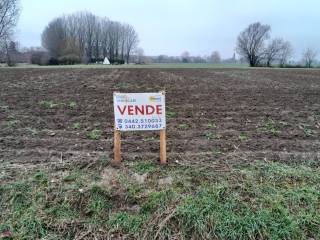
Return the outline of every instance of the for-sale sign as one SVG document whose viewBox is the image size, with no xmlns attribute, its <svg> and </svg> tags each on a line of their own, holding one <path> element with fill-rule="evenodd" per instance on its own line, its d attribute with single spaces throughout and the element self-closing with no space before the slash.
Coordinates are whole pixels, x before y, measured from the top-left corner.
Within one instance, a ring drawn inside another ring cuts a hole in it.
<svg viewBox="0 0 320 240">
<path fill-rule="evenodd" d="M 114 93 L 114 104 L 115 126 L 116 129 L 122 131 L 130 131 L 153 130 L 158 130 L 165 129 L 166 125 L 165 112 L 165 92 L 159 92 L 157 93 Z"/>
</svg>

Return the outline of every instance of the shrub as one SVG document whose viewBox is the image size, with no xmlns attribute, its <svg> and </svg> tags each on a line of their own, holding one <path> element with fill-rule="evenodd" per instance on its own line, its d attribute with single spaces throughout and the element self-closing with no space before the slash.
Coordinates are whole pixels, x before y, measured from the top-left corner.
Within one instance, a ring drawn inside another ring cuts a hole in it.
<svg viewBox="0 0 320 240">
<path fill-rule="evenodd" d="M 58 59 L 51 57 L 48 62 L 49 65 L 59 65 L 59 63 Z"/>
<path fill-rule="evenodd" d="M 7 64 L 9 67 L 13 67 L 17 65 L 17 62 L 15 58 L 13 57 L 9 57 L 7 60 Z"/>
<path fill-rule="evenodd" d="M 100 63 L 104 62 L 104 58 L 91 58 L 90 63 Z"/>
<path fill-rule="evenodd" d="M 77 55 L 73 54 L 68 54 L 70 55 L 65 55 L 58 58 L 58 61 L 60 65 L 69 65 L 80 64 L 81 62 L 81 60 Z"/>
<path fill-rule="evenodd" d="M 110 62 L 111 64 L 120 65 L 124 64 L 126 62 L 122 59 L 111 59 Z"/>
<path fill-rule="evenodd" d="M 298 64 L 294 65 L 290 64 L 287 64 L 279 67 L 286 68 L 305 68 L 305 66 Z"/>
<path fill-rule="evenodd" d="M 31 58 L 31 62 L 32 64 L 43 65 L 47 65 L 49 61 L 49 58 L 48 53 L 44 52 L 34 52 L 33 54 L 32 52 Z"/>
</svg>

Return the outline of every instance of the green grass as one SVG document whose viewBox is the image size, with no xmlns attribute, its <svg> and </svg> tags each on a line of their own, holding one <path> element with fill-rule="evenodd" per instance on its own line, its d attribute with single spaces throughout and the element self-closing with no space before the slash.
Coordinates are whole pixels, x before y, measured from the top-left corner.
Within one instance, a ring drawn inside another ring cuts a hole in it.
<svg viewBox="0 0 320 240">
<path fill-rule="evenodd" d="M 220 174 L 210 168 L 197 167 L 196 163 L 191 166 L 173 166 L 161 167 L 150 161 L 126 165 L 125 169 L 114 170 L 119 174 L 113 181 L 115 185 L 107 188 L 99 183 L 100 171 L 96 168 L 90 170 L 82 169 L 74 170 L 58 178 L 54 169 L 39 170 L 25 175 L 16 176 L 18 180 L 0 184 L 0 232 L 10 231 L 13 239 L 73 239 L 84 234 L 88 237 L 102 238 L 107 236 L 125 236 L 130 239 L 172 239 L 178 236 L 183 239 L 320 239 L 320 170 L 302 165 L 289 165 L 278 163 L 255 162 L 247 166 L 240 165 L 228 173 Z M 144 185 L 138 186 L 131 178 L 130 172 L 150 173 L 150 179 Z M 173 184 L 162 189 L 158 189 L 157 180 L 166 176 L 175 176 Z"/>
<path fill-rule="evenodd" d="M 5 105 L 0 105 L 0 114 L 2 112 L 6 112 L 9 108 L 9 106 Z"/>
<path fill-rule="evenodd" d="M 110 199 L 110 193 L 101 187 L 97 185 L 93 185 L 89 191 L 88 196 L 88 202 L 86 208 L 86 214 L 87 214 L 94 220 L 100 221 L 106 216 L 109 214 L 109 210 L 112 208 L 112 204 L 109 199 Z"/>
<path fill-rule="evenodd" d="M 169 119 L 173 118 L 177 116 L 177 113 L 171 109 L 167 108 L 166 113 L 166 118 Z"/>
<path fill-rule="evenodd" d="M 238 136 L 239 140 L 244 141 L 248 139 L 248 136 L 244 133 L 242 133 Z"/>
<path fill-rule="evenodd" d="M 11 128 L 17 128 L 20 123 L 20 120 L 12 120 L 8 122 L 8 127 Z"/>
<path fill-rule="evenodd" d="M 314 133 L 313 130 L 312 130 L 310 125 L 306 124 L 302 124 L 299 126 L 300 130 L 301 128 L 303 132 L 305 136 L 305 137 L 309 137 L 313 136 Z"/>
<path fill-rule="evenodd" d="M 96 140 L 100 139 L 101 135 L 102 135 L 102 131 L 98 129 L 94 129 L 88 133 L 87 136 L 88 138 L 92 140 Z"/>
<path fill-rule="evenodd" d="M 213 128 L 211 129 L 217 128 L 216 124 L 213 122 L 208 123 L 206 126 L 209 128 Z"/>
<path fill-rule="evenodd" d="M 72 101 L 68 104 L 69 108 L 74 109 L 77 107 L 77 103 L 73 101 Z"/>
<path fill-rule="evenodd" d="M 59 105 L 60 104 L 53 101 L 42 100 L 44 101 L 40 101 L 39 104 L 41 107 L 48 109 L 53 109 L 58 107 Z"/>
<path fill-rule="evenodd" d="M 136 163 L 133 167 L 134 171 L 140 174 L 149 173 L 154 172 L 157 168 L 155 164 L 156 163 L 154 163 L 150 161 L 143 161 Z"/>
<path fill-rule="evenodd" d="M 81 128 L 81 124 L 78 122 L 72 124 L 72 128 L 75 130 L 77 130 Z"/>
<path fill-rule="evenodd" d="M 141 212 L 147 214 L 151 212 L 162 211 L 164 211 L 168 202 L 170 202 L 174 197 L 174 192 L 172 189 L 168 189 L 166 190 L 158 191 L 154 191 L 148 194 L 148 201 L 145 202 L 142 207 Z"/>
<path fill-rule="evenodd" d="M 115 88 L 117 88 L 126 89 L 130 87 L 130 85 L 128 83 L 122 82 L 117 84 L 116 83 Z"/>
<path fill-rule="evenodd" d="M 178 129 L 182 130 L 186 130 L 190 128 L 190 125 L 186 124 L 179 124 L 178 127 Z"/>
<path fill-rule="evenodd" d="M 203 137 L 207 139 L 207 140 L 220 139 L 223 137 L 219 134 L 214 133 L 210 132 L 207 132 L 203 134 Z"/>
<path fill-rule="evenodd" d="M 29 127 L 28 128 L 27 126 L 26 131 L 32 135 L 33 136 L 34 136 L 38 135 L 39 131 L 37 129 Z"/>
<path fill-rule="evenodd" d="M 298 211 L 297 215 L 291 214 L 289 209 L 282 203 L 284 198 L 301 197 L 296 191 L 285 194 L 286 196 L 280 191 L 269 195 L 263 195 L 257 199 L 258 204 L 244 202 L 237 192 L 231 190 L 228 185 L 223 186 L 222 185 L 207 189 L 203 189 L 198 192 L 196 197 L 188 197 L 178 208 L 176 217 L 179 223 L 185 236 L 197 236 L 204 238 L 209 234 L 212 238 L 216 237 L 220 239 L 255 239 L 259 238 L 276 239 L 302 239 L 305 233 L 303 229 L 307 226 L 303 221 L 308 220 L 309 212 L 316 214 L 311 208 L 306 211 Z M 315 196 L 312 196 L 309 200 L 313 204 L 317 203 L 314 200 Z M 308 189 L 306 193 L 315 194 L 316 191 Z M 318 231 L 315 227 L 312 231 L 319 232 Z"/>
<path fill-rule="evenodd" d="M 272 119 L 268 119 L 264 121 L 261 128 L 260 129 L 261 131 L 272 134 L 273 135 L 277 135 L 281 132 L 279 127 L 279 123 L 278 123 Z"/>
<path fill-rule="evenodd" d="M 213 156 L 219 156 L 222 152 L 218 149 L 214 148 L 213 150 L 212 148 L 212 152 Z"/>
<path fill-rule="evenodd" d="M 147 218 L 143 215 L 137 214 L 130 214 L 126 212 L 120 211 L 111 216 L 109 221 L 108 222 L 112 229 L 116 231 L 123 231 L 129 233 L 135 236 L 137 232 L 141 230 L 141 228 Z"/>
</svg>

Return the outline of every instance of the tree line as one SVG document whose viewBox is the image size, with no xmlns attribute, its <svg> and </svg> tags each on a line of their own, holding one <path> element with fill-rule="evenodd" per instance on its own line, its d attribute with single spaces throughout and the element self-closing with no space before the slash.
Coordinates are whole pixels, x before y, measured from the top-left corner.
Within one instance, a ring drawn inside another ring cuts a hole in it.
<svg viewBox="0 0 320 240">
<path fill-rule="evenodd" d="M 236 51 L 251 67 L 264 66 L 270 67 L 274 63 L 278 63 L 280 67 L 285 67 L 287 63 L 289 58 L 293 56 L 293 49 L 289 41 L 279 38 L 270 39 L 271 26 L 267 25 L 264 25 L 259 22 L 251 24 L 244 30 L 238 35 L 237 42 Z M 315 61 L 317 54 L 316 50 L 309 48 L 303 52 L 302 62 L 306 65 L 305 66 L 310 68 Z"/>
<path fill-rule="evenodd" d="M 81 12 L 65 16 L 59 17 L 51 21 L 42 33 L 42 44 L 45 49 L 47 49 L 53 61 L 65 58 L 71 58 L 83 63 L 87 63 L 101 61 L 106 57 L 112 62 L 124 63 L 125 62 L 129 63 L 132 54 L 138 43 L 138 35 L 133 26 L 129 24 L 112 21 L 107 18 L 102 18 L 88 12 Z"/>
</svg>

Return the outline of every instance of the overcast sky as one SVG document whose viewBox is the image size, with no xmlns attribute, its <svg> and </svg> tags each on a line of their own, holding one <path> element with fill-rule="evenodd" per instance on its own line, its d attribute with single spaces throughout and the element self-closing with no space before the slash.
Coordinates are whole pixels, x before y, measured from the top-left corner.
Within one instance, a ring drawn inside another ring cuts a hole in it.
<svg viewBox="0 0 320 240">
<path fill-rule="evenodd" d="M 292 43 L 297 58 L 307 46 L 320 50 L 320 0 L 314 0 L 185 0 L 64 0 L 21 0 L 22 10 L 17 30 L 17 37 L 22 46 L 41 46 L 41 33 L 46 25 L 54 18 L 66 14 L 86 10 L 102 17 L 106 16 L 111 19 L 132 24 L 138 32 L 140 40 L 140 45 L 145 51 L 145 55 L 157 55 L 161 54 L 178 55 L 187 50 L 193 55 L 209 55 L 213 50 L 218 50 L 224 58 L 231 57 L 234 51 L 237 36 L 248 24 L 258 21 L 272 26 L 272 37 L 282 37 Z"/>
</svg>

